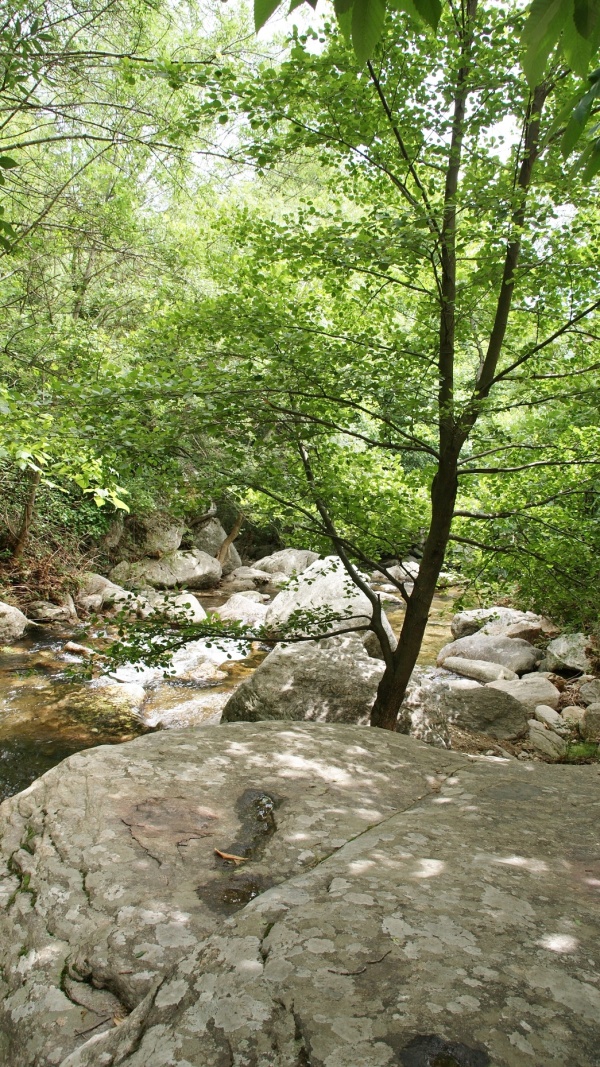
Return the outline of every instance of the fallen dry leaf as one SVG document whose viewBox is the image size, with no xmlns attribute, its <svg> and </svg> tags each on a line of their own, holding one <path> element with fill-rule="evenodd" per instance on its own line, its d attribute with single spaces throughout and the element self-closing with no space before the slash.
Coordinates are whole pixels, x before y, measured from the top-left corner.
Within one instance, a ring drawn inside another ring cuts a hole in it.
<svg viewBox="0 0 600 1067">
<path fill-rule="evenodd" d="M 236 865 L 245 862 L 249 857 L 242 857 L 234 854 L 230 854 L 219 850 L 215 848 L 215 852 L 221 859 L 232 861 Z"/>
</svg>

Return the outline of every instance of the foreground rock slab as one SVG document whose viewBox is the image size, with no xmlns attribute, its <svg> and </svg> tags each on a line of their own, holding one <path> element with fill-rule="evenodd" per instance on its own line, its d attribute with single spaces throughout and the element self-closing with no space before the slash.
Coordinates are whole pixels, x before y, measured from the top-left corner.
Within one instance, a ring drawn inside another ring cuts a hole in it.
<svg viewBox="0 0 600 1067">
<path fill-rule="evenodd" d="M 597 1062 L 599 882 L 597 832 L 600 797 L 598 768 L 521 764 L 438 751 L 403 737 L 356 726 L 260 723 L 153 734 L 122 747 L 98 749 L 74 756 L 3 805 L 5 914 L 0 1058 L 13 1067 L 191 1067 L 362 1067 L 439 1062 L 495 1067 L 530 1065 L 588 1067 Z M 235 866 L 216 857 L 214 849 L 249 857 Z"/>
</svg>

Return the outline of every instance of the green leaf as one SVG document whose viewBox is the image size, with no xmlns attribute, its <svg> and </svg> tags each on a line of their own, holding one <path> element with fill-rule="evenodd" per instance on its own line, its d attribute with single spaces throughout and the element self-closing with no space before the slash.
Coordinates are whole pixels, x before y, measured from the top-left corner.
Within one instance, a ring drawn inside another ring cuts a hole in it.
<svg viewBox="0 0 600 1067">
<path fill-rule="evenodd" d="M 7 156 L 0 156 L 0 167 L 7 170 L 12 169 L 18 166 L 18 162 L 11 157 Z"/>
<path fill-rule="evenodd" d="M 600 138 L 594 144 L 589 155 L 582 177 L 583 182 L 589 182 L 600 170 Z"/>
<path fill-rule="evenodd" d="M 533 0 L 522 36 L 522 42 L 527 48 L 522 62 L 525 74 L 530 86 L 535 87 L 542 80 L 547 62 L 551 52 L 557 42 L 570 14 L 570 5 L 562 0 Z"/>
<path fill-rule="evenodd" d="M 254 19 L 256 31 L 260 30 L 279 6 L 281 0 L 254 0 Z"/>
<path fill-rule="evenodd" d="M 299 7 L 306 1 L 304 0 L 291 0 L 288 14 L 290 14 Z"/>
<path fill-rule="evenodd" d="M 338 17 L 342 15 L 351 11 L 354 1 L 355 0 L 334 0 L 334 8 L 335 12 Z"/>
<path fill-rule="evenodd" d="M 385 17 L 385 0 L 354 0 L 352 11 L 352 41 L 355 53 L 360 63 L 364 63 L 370 58 L 376 45 L 380 39 Z"/>
<path fill-rule="evenodd" d="M 337 14 L 337 20 L 342 34 L 347 44 L 351 44 L 352 28 L 352 13 L 351 8 L 348 10 Z"/>
<path fill-rule="evenodd" d="M 442 10 L 440 0 L 413 0 L 415 8 L 422 19 L 436 31 L 440 19 Z"/>
<path fill-rule="evenodd" d="M 564 158 L 567 158 L 572 152 L 584 129 L 590 114 L 593 102 L 596 97 L 600 96 L 600 82 L 595 82 L 592 87 L 582 98 L 573 112 L 565 129 L 561 142 L 561 149 Z"/>
<path fill-rule="evenodd" d="M 600 3 L 596 0 L 574 0 L 574 16 L 573 21 L 578 32 L 584 39 L 588 39 L 592 34 L 600 16 Z"/>
</svg>

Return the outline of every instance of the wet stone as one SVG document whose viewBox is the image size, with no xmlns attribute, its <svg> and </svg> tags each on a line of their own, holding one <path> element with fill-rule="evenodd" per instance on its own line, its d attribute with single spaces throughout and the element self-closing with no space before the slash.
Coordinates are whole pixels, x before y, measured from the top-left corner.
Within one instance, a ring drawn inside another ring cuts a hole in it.
<svg viewBox="0 0 600 1067">
<path fill-rule="evenodd" d="M 442 1037 L 430 1034 L 428 1035 L 416 1035 L 399 1053 L 400 1063 L 405 1067 L 490 1067 L 491 1062 L 489 1056 L 485 1050 L 470 1048 L 462 1043 L 449 1041 Z"/>
</svg>

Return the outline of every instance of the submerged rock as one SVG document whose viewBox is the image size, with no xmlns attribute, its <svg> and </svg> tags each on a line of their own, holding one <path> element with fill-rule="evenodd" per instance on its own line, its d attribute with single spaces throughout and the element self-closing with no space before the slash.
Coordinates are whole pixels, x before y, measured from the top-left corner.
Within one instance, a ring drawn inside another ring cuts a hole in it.
<svg viewBox="0 0 600 1067">
<path fill-rule="evenodd" d="M 103 748 L 73 756 L 2 806 L 2 944 L 0 1057 L 12 1067 L 118 1067 L 207 1067 L 211 1065 L 377 1067 L 444 1062 L 480 1067 L 516 1067 L 529 1062 L 550 1067 L 589 1067 L 596 1059 L 600 993 L 592 981 L 600 937 L 598 911 L 590 885 L 589 818 L 598 805 L 597 768 L 489 762 L 429 748 L 399 735 L 355 726 L 260 723 L 154 734 L 117 748 Z"/>
</svg>

